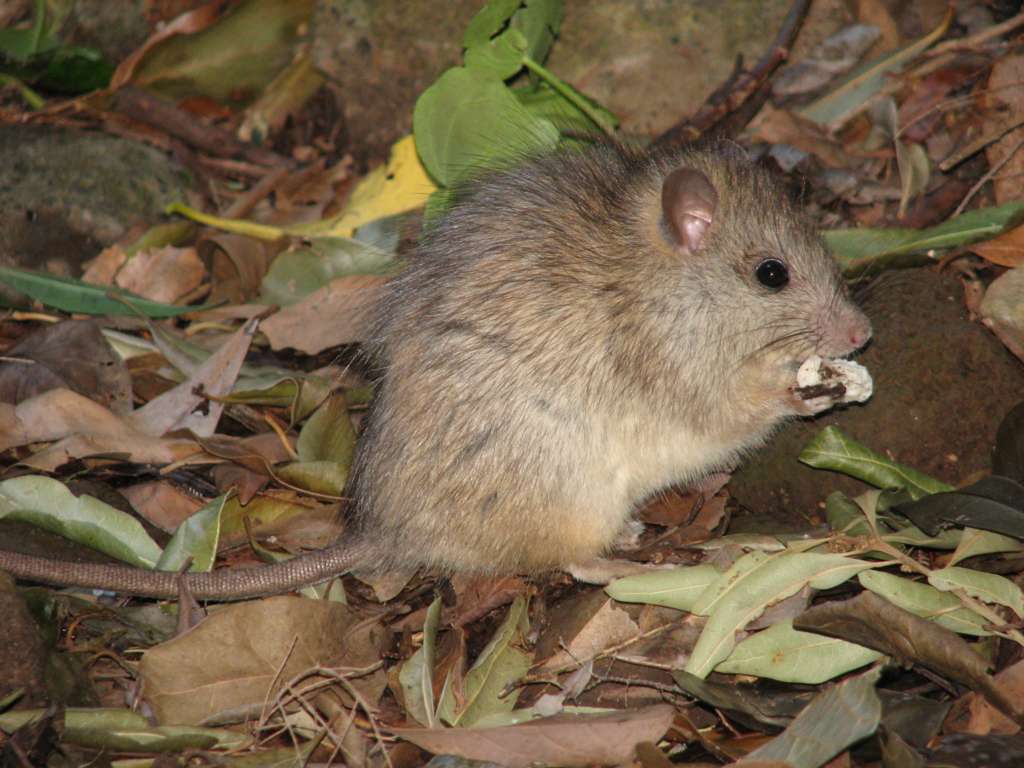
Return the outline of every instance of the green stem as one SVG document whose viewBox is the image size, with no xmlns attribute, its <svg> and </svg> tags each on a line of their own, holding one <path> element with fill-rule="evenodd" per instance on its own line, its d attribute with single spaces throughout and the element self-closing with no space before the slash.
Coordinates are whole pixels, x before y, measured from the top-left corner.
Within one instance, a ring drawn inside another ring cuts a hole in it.
<svg viewBox="0 0 1024 768">
<path fill-rule="evenodd" d="M 528 56 L 524 56 L 523 61 L 524 66 L 543 80 L 558 93 L 569 101 L 581 111 L 608 136 L 612 135 L 612 127 L 606 124 L 599 112 L 580 94 L 551 72 Z"/>
</svg>

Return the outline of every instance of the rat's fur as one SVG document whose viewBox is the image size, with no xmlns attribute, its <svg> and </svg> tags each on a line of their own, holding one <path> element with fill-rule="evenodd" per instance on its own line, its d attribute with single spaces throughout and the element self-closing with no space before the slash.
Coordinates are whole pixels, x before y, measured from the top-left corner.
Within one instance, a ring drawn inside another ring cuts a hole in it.
<svg viewBox="0 0 1024 768">
<path fill-rule="evenodd" d="M 352 525 L 337 546 L 274 567 L 182 576 L 199 597 L 237 598 L 286 590 L 358 566 L 383 570 L 424 565 L 444 571 L 533 572 L 584 564 L 606 551 L 641 500 L 669 484 L 695 481 L 708 472 L 732 465 L 785 418 L 829 405 L 804 403 L 793 392 L 797 365 L 812 354 L 835 358 L 853 352 L 871 333 L 866 318 L 849 302 L 838 272 L 812 224 L 795 208 L 774 178 L 725 147 L 648 155 L 604 144 L 584 151 L 563 151 L 475 180 L 459 191 L 451 211 L 425 235 L 413 264 L 389 286 L 373 338 L 384 368 L 354 466 Z M 120 568 L 75 566 L 0 553 L 0 568 L 44 581 L 112 588 L 139 594 L 174 595 L 178 576 Z M 662 181 L 677 168 L 694 169 L 681 179 L 699 179 L 716 203 L 710 225 L 687 244 L 669 222 L 693 222 L 692 212 L 663 209 Z M 759 264 L 769 256 L 788 265 L 789 283 L 777 291 L 763 286 L 754 275 Z"/>
</svg>

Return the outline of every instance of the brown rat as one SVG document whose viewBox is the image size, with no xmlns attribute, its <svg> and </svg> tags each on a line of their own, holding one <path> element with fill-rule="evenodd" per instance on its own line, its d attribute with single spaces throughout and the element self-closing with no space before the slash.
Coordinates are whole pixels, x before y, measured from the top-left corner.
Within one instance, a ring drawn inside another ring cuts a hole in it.
<svg viewBox="0 0 1024 768">
<path fill-rule="evenodd" d="M 358 567 L 384 570 L 425 566 L 443 571 L 534 572 L 583 566 L 608 550 L 642 499 L 668 485 L 695 481 L 711 471 L 730 467 L 788 417 L 815 413 L 837 402 L 827 396 L 805 401 L 796 391 L 796 370 L 808 356 L 845 357 L 870 337 L 869 320 L 849 301 L 839 273 L 812 223 L 795 207 L 772 174 L 750 164 L 736 148 L 718 146 L 651 154 L 601 144 L 583 151 L 561 151 L 473 181 L 460 190 L 449 213 L 425 234 L 414 263 L 391 283 L 373 338 L 384 369 L 354 464 L 351 523 L 338 545 L 276 566 L 181 576 L 199 598 L 234 599 L 283 591 Z M 30 579 L 157 596 L 175 596 L 178 576 L 115 566 L 81 566 L 0 553 L 0 568 Z"/>
</svg>

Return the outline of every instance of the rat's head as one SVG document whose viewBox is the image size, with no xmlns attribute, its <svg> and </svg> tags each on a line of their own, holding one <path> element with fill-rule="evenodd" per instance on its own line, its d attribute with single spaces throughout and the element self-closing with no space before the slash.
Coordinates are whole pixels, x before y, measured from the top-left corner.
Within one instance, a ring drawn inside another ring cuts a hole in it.
<svg viewBox="0 0 1024 768">
<path fill-rule="evenodd" d="M 661 166 L 661 201 L 657 235 L 679 263 L 688 280 L 696 280 L 711 327 L 718 330 L 727 354 L 740 362 L 775 371 L 793 369 L 809 356 L 845 357 L 863 346 L 872 335 L 869 320 L 850 300 L 834 260 L 830 257 L 815 227 L 794 205 L 776 178 L 732 152 L 717 150 L 687 153 Z"/>
</svg>

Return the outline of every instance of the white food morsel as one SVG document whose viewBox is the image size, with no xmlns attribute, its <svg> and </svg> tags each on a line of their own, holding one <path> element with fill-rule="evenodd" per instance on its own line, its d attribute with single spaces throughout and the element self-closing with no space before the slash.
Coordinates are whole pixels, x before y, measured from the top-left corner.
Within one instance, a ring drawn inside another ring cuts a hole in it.
<svg viewBox="0 0 1024 768">
<path fill-rule="evenodd" d="M 816 355 L 807 359 L 800 367 L 797 373 L 797 383 L 799 388 L 840 383 L 845 387 L 845 392 L 838 402 L 862 402 L 870 398 L 873 391 L 873 382 L 870 374 L 866 368 L 858 363 L 843 359 L 824 359 Z"/>
</svg>

